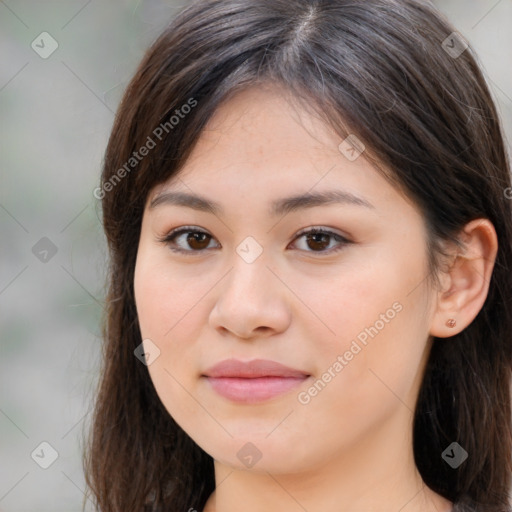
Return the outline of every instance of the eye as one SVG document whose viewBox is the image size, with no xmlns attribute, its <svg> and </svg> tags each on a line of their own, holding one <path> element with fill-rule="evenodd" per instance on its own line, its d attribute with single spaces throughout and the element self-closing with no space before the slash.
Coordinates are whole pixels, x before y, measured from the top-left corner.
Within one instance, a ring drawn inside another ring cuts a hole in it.
<svg viewBox="0 0 512 512">
<path fill-rule="evenodd" d="M 308 252 L 333 253 L 342 250 L 347 245 L 351 243 L 348 239 L 334 232 L 320 228 L 312 228 L 307 230 L 306 230 L 299 233 L 295 240 L 305 237 L 306 246 L 312 248 L 312 251 L 305 251 Z M 325 250 L 330 244 L 328 239 L 333 239 L 338 243 L 337 247 L 332 248 Z"/>
<path fill-rule="evenodd" d="M 200 253 L 207 249 L 213 237 L 207 233 L 196 229 L 191 226 L 185 226 L 172 231 L 159 240 L 170 248 L 173 252 L 188 253 Z M 317 228 L 311 228 L 300 232 L 294 240 L 304 238 L 307 246 L 313 250 L 301 249 L 307 252 L 332 253 L 339 251 L 352 242 L 337 233 L 325 229 Z M 333 238 L 339 246 L 329 248 L 330 242 Z"/>
<path fill-rule="evenodd" d="M 195 229 L 190 226 L 185 226 L 172 231 L 160 240 L 163 243 L 169 246 L 172 251 L 184 253 L 200 252 L 208 248 L 209 242 L 212 238 L 208 233 Z M 184 248 L 183 244 L 187 244 L 192 250 Z M 176 240 L 180 239 L 182 241 L 182 245 L 177 244 Z M 185 237 L 181 236 L 183 235 L 188 235 Z"/>
</svg>

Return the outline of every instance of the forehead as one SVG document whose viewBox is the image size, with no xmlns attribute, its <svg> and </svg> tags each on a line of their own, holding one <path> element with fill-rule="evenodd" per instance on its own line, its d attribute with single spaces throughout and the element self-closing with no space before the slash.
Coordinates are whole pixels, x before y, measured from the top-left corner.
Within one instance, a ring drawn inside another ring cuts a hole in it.
<svg viewBox="0 0 512 512">
<path fill-rule="evenodd" d="M 149 205 L 165 192 L 178 191 L 184 194 L 211 197 L 210 205 L 203 204 L 205 210 L 214 208 L 221 209 L 220 202 L 224 199 L 257 197 L 259 202 L 269 203 L 268 214 L 278 214 L 290 208 L 291 202 L 285 203 L 281 198 L 302 195 L 324 194 L 334 192 L 346 199 L 345 203 L 366 203 L 378 208 L 387 203 L 396 205 L 399 192 L 392 187 L 365 157 L 364 151 L 355 159 L 347 158 L 344 140 L 322 121 L 299 107 L 297 102 L 292 102 L 285 92 L 275 86 L 264 85 L 252 87 L 239 92 L 220 105 L 200 135 L 196 144 L 187 161 L 178 173 L 153 190 L 148 201 Z"/>
</svg>

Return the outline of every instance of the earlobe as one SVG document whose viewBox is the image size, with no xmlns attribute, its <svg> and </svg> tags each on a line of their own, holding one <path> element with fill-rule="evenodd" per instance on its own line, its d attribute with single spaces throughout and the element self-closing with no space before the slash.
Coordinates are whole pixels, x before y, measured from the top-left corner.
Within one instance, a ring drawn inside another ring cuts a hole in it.
<svg viewBox="0 0 512 512">
<path fill-rule="evenodd" d="M 487 219 L 477 219 L 468 223 L 460 234 L 460 238 L 464 245 L 464 249 L 457 249 L 454 255 L 454 261 L 441 280 L 446 284 L 437 294 L 437 305 L 431 323 L 430 335 L 442 338 L 452 336 L 464 330 L 477 316 L 484 304 L 487 296 L 498 247 L 497 236 L 493 224 Z"/>
<path fill-rule="evenodd" d="M 456 320 L 452 318 L 451 318 L 446 321 L 445 325 L 450 328 L 454 328 L 456 325 Z"/>
</svg>

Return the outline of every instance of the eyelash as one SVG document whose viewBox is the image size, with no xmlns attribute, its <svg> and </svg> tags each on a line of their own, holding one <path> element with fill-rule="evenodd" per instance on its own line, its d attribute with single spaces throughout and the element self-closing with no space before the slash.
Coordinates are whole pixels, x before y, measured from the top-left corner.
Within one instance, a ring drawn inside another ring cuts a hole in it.
<svg viewBox="0 0 512 512">
<path fill-rule="evenodd" d="M 210 236 L 207 232 L 198 230 L 191 226 L 185 226 L 173 230 L 163 237 L 158 239 L 158 241 L 168 246 L 173 252 L 189 254 L 194 253 L 202 253 L 208 249 L 194 250 L 188 250 L 173 246 L 175 238 L 184 233 L 198 233 Z M 338 247 L 320 251 L 306 251 L 304 252 L 323 254 L 332 254 L 340 251 L 353 242 L 342 236 L 329 230 L 318 228 L 310 228 L 299 232 L 295 238 L 294 241 L 303 236 L 318 234 L 323 234 L 332 237 L 341 244 Z"/>
</svg>

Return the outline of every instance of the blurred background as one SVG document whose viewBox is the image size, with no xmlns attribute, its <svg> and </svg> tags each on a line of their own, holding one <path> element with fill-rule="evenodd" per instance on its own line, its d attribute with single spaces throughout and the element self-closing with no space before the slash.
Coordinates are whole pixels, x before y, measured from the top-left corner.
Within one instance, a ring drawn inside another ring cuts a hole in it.
<svg viewBox="0 0 512 512">
<path fill-rule="evenodd" d="M 99 201 L 92 194 L 98 184 L 102 159 L 118 102 L 145 50 L 186 2 L 155 0 L 69 0 L 47 1 L 0 0 L 0 464 L 0 512 L 73 512 L 82 510 L 85 486 L 81 460 L 83 431 L 87 429 L 99 368 L 101 342 L 100 333 L 107 255 L 100 223 Z M 512 0 L 434 1 L 478 53 L 506 129 L 509 152 L 512 136 Z"/>
</svg>

